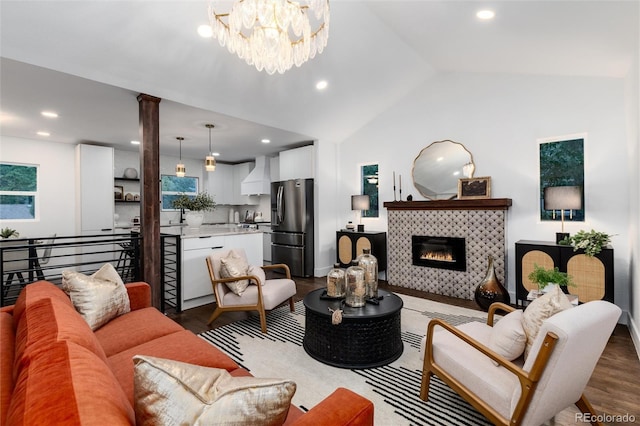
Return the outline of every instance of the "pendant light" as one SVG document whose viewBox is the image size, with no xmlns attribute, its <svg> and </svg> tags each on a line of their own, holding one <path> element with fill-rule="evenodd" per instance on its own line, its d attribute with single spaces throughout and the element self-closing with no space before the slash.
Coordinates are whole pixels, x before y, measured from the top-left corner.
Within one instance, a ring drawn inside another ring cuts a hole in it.
<svg viewBox="0 0 640 426">
<path fill-rule="evenodd" d="M 184 177 L 186 173 L 186 169 L 184 164 L 182 163 L 181 150 L 182 142 L 184 139 L 184 137 L 176 137 L 177 140 L 179 140 L 179 154 L 180 158 L 179 162 L 176 166 L 176 176 L 179 177 Z"/>
<path fill-rule="evenodd" d="M 215 127 L 213 124 L 205 124 L 205 125 L 209 130 L 209 151 L 206 157 L 205 158 L 205 168 L 207 172 L 211 172 L 215 171 L 216 165 L 216 161 L 212 151 L 211 142 L 211 129 Z"/>
</svg>

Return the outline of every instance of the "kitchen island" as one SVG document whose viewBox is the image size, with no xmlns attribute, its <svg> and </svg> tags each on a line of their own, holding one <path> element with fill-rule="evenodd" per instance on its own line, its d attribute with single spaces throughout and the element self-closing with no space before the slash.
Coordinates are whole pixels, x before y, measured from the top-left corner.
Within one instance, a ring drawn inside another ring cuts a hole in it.
<svg viewBox="0 0 640 426">
<path fill-rule="evenodd" d="M 206 263 L 206 257 L 215 251 L 228 250 L 234 248 L 241 248 L 245 250 L 249 264 L 256 265 L 263 265 L 263 232 L 255 228 L 247 228 L 232 224 L 227 225 L 203 225 L 198 228 L 190 228 L 186 226 L 163 227 L 161 233 L 180 237 L 181 255 L 181 310 L 188 309 L 215 302 L 215 298 Z"/>
</svg>

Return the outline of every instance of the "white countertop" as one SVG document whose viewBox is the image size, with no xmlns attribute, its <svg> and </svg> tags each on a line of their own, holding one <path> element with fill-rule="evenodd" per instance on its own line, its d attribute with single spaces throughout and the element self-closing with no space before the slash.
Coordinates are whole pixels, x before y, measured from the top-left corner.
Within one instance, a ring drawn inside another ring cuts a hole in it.
<svg viewBox="0 0 640 426">
<path fill-rule="evenodd" d="M 203 225 L 197 228 L 192 228 L 185 226 L 162 227 L 161 233 L 180 236 L 183 238 L 197 238 L 211 236 L 233 235 L 244 234 L 262 233 L 262 230 L 255 228 L 247 228 L 239 226 L 235 224 L 226 224 L 224 225 Z"/>
</svg>

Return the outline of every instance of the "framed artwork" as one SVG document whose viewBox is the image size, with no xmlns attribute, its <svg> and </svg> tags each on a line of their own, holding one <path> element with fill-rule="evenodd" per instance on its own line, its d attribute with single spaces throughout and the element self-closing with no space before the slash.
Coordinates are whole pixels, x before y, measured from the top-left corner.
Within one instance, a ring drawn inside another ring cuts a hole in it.
<svg viewBox="0 0 640 426">
<path fill-rule="evenodd" d="M 114 186 L 114 199 L 117 200 L 124 200 L 124 190 L 123 186 Z"/>
<path fill-rule="evenodd" d="M 539 139 L 539 186 L 538 190 L 539 216 L 541 221 L 562 221 L 563 217 L 565 221 L 585 221 L 585 196 L 584 192 L 585 180 L 584 174 L 586 133 Z M 567 208 L 563 210 L 545 210 L 545 190 L 556 187 L 573 188 L 579 188 L 580 196 L 579 203 L 580 209 Z"/>
<path fill-rule="evenodd" d="M 458 184 L 458 192 L 457 199 L 487 199 L 491 197 L 491 177 L 478 177 L 476 178 L 467 178 L 459 179 Z"/>
<path fill-rule="evenodd" d="M 379 217 L 379 183 L 378 164 L 361 165 L 361 195 L 368 195 L 370 200 L 370 209 L 362 211 L 362 217 L 369 217 L 367 218 Z"/>
</svg>

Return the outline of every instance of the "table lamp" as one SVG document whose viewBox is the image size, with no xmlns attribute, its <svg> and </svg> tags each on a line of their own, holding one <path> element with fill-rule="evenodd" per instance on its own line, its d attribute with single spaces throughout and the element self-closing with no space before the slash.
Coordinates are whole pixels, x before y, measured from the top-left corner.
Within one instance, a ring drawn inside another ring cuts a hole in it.
<svg viewBox="0 0 640 426">
<path fill-rule="evenodd" d="M 562 224 L 561 233 L 556 233 L 556 243 L 558 243 L 564 239 L 569 237 L 570 234 L 564 232 L 564 211 L 569 210 L 571 219 L 573 210 L 580 210 L 582 207 L 582 188 L 579 186 L 557 186 L 553 187 L 548 187 L 544 188 L 544 210 L 552 210 L 554 219 L 555 219 L 555 210 L 561 210 L 561 220 Z"/>
<path fill-rule="evenodd" d="M 364 232 L 364 226 L 361 222 L 362 212 L 364 210 L 369 210 L 370 206 L 370 199 L 369 195 L 351 195 L 351 209 L 360 213 L 356 213 L 359 217 L 359 223 L 357 227 L 358 232 Z"/>
</svg>

